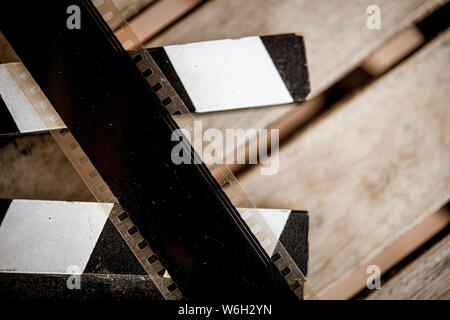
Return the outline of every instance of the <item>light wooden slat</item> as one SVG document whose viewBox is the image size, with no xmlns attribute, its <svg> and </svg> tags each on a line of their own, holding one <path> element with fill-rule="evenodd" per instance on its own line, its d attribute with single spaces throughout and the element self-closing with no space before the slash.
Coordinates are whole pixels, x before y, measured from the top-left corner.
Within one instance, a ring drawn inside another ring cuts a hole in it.
<svg viewBox="0 0 450 320">
<path fill-rule="evenodd" d="M 280 169 L 278 174 L 271 176 L 260 176 L 258 167 L 248 171 L 240 180 L 250 197 L 257 206 L 270 208 L 282 207 L 306 209 L 310 212 L 310 282 L 319 294 L 345 277 L 390 245 L 404 233 L 448 201 L 450 193 L 450 93 L 450 76 L 444 67 L 450 64 L 450 32 L 446 32 L 406 61 L 358 95 L 311 125 L 280 150 Z"/>
<path fill-rule="evenodd" d="M 123 17 L 127 19 L 138 13 L 141 10 L 153 2 L 158 1 L 156 0 L 113 0 L 113 1 L 117 8 L 121 13 Z"/>
<path fill-rule="evenodd" d="M 403 269 L 391 279 L 387 282 L 381 285 L 381 289 L 375 291 L 367 299 L 378 299 L 389 300 L 393 299 L 424 300 L 450 300 L 450 234 L 443 239 L 441 240 L 410 264 Z"/>
<path fill-rule="evenodd" d="M 0 142 L 0 198 L 9 199 L 29 199 L 52 200 L 77 201 L 91 201 L 95 200 L 88 189 L 53 138 L 49 133 L 27 136 L 15 137 L 12 143 L 8 143 L 8 137 L 1 137 Z"/>
<path fill-rule="evenodd" d="M 380 252 L 369 260 L 359 268 L 355 270 L 350 274 L 342 279 L 334 286 L 325 291 L 321 296 L 322 299 L 333 300 L 351 299 L 360 292 L 366 289 L 366 284 L 368 276 L 367 270 L 370 266 L 375 265 L 379 267 L 381 274 L 383 274 L 411 254 L 436 234 L 444 229 L 450 222 L 450 212 L 444 208 L 428 216 L 400 237 L 391 245 Z"/>
<path fill-rule="evenodd" d="M 388 70 L 393 64 L 397 63 L 409 54 L 421 46 L 425 40 L 425 38 L 416 26 L 412 26 L 402 31 L 393 38 L 385 43 L 382 47 L 377 50 L 363 63 L 362 68 L 374 76 L 380 75 Z"/>
<path fill-rule="evenodd" d="M 292 32 L 304 33 L 311 81 L 312 95 L 315 95 L 329 86 L 359 64 L 373 51 L 394 35 L 445 2 L 446 0 L 423 1 L 419 0 L 402 0 L 398 1 L 382 0 L 365 0 L 361 1 L 345 0 L 340 1 L 294 0 L 252 1 L 230 0 L 217 0 L 208 2 L 177 24 L 150 42 L 146 46 L 155 46 L 227 38 L 234 38 L 258 34 L 272 34 Z M 264 128 L 284 114 L 293 109 L 295 105 L 285 105 L 246 110 L 239 110 L 199 115 L 195 115 L 196 119 L 204 121 L 204 127 L 221 129 L 232 128 Z M 366 8 L 373 4 L 380 5 L 382 29 L 378 30 L 369 30 L 366 26 Z"/>
</svg>

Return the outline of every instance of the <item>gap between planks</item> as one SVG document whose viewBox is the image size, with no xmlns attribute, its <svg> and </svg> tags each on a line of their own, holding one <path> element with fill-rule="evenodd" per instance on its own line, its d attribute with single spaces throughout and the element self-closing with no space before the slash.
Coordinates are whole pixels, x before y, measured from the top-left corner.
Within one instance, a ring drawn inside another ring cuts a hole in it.
<svg viewBox="0 0 450 320">
<path fill-rule="evenodd" d="M 388 273 L 394 273 L 393 277 L 389 274 L 387 279 L 383 281 L 382 277 L 381 290 L 374 290 L 365 298 L 370 300 L 374 299 L 381 300 L 391 299 L 426 300 L 446 300 L 450 299 L 450 288 L 448 282 L 450 278 L 450 233 L 449 235 L 450 224 L 445 229 L 435 236 L 398 266 Z"/>
<path fill-rule="evenodd" d="M 280 150 L 280 172 L 274 176 L 259 176 L 256 169 L 251 169 L 239 180 L 257 206 L 271 207 L 284 206 L 298 209 L 305 208 L 310 212 L 311 226 L 311 250 L 310 277 L 313 287 L 323 295 L 326 288 L 331 288 L 369 259 L 394 243 L 401 235 L 448 201 L 449 187 L 448 164 L 450 160 L 448 130 L 449 113 L 446 105 L 448 100 L 448 78 L 441 66 L 448 63 L 448 42 L 450 31 L 447 31 L 357 95 L 342 103 L 334 110 L 299 134 Z"/>
<path fill-rule="evenodd" d="M 353 297 L 361 291 L 366 288 L 366 281 L 368 277 L 367 268 L 371 265 L 377 265 L 380 269 L 382 275 L 416 250 L 432 237 L 450 224 L 450 212 L 444 208 L 427 217 L 417 225 L 399 238 L 390 246 L 371 259 L 358 269 L 342 280 L 336 285 L 323 291 L 320 295 L 320 299 L 329 300 L 338 300 L 349 299 Z"/>
</svg>

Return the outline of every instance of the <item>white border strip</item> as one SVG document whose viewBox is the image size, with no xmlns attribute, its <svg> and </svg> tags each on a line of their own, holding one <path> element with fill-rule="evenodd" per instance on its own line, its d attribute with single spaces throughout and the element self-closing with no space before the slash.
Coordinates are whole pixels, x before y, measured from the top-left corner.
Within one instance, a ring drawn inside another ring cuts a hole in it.
<svg viewBox="0 0 450 320">
<path fill-rule="evenodd" d="M 71 202 L 27 200 L 13 200 L 0 226 L 0 272 L 38 273 L 65 274 L 73 272 L 71 266 L 76 266 L 82 273 L 90 258 L 92 252 L 107 220 L 113 204 L 109 204 L 90 202 Z"/>
<path fill-rule="evenodd" d="M 255 36 L 245 38 L 210 41 L 168 46 L 163 47 L 166 53 L 195 107 L 195 112 L 204 112 L 290 103 L 294 101 L 280 75 L 260 37 Z"/>
</svg>

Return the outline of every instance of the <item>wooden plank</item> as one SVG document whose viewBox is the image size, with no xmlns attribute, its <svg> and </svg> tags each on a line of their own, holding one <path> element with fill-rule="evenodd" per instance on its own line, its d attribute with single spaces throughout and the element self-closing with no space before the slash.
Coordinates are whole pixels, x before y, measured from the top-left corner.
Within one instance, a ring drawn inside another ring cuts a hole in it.
<svg viewBox="0 0 450 320">
<path fill-rule="evenodd" d="M 402 31 L 367 58 L 367 60 L 363 63 L 362 68 L 374 76 L 378 76 L 385 72 L 394 64 L 399 62 L 399 61 L 422 45 L 425 40 L 422 34 L 416 26 L 412 26 Z"/>
<path fill-rule="evenodd" d="M 288 112 L 269 125 L 268 130 L 278 130 L 281 145 L 287 137 L 303 127 L 307 123 L 317 117 L 319 113 L 333 104 L 327 97 L 334 96 L 337 87 L 341 86 L 346 88 L 346 95 L 349 96 L 369 83 L 369 75 L 373 81 L 375 77 L 378 77 L 417 50 L 424 44 L 425 40 L 423 35 L 416 26 L 412 26 L 398 33 L 369 55 L 358 69 L 360 74 L 365 70 L 368 75 L 363 77 L 359 81 L 351 80 L 358 72 L 353 72 L 341 79 L 335 84 L 320 94 L 305 102 L 299 107 Z M 236 153 L 245 153 L 245 159 L 248 159 L 249 151 L 259 143 L 255 138 L 251 143 L 246 145 L 245 148 L 239 148 Z M 248 166 L 248 162 L 242 164 L 234 163 L 227 166 L 236 174 L 243 170 Z M 349 79 L 353 84 L 350 86 L 343 86 L 344 83 L 349 83 Z M 344 97 L 338 99 L 345 99 Z"/>
<path fill-rule="evenodd" d="M 157 0 L 115 0 L 113 1 L 117 8 L 121 13 L 123 17 L 127 19 L 138 13 L 140 11 L 145 7 L 151 4 Z"/>
<path fill-rule="evenodd" d="M 450 234 L 441 240 L 410 264 L 403 269 L 386 283 L 381 285 L 381 289 L 375 291 L 367 299 L 381 299 L 386 300 L 397 299 L 420 300 L 446 300 L 450 299 L 450 288 L 449 284 L 450 276 Z"/>
<path fill-rule="evenodd" d="M 14 137 L 0 137 L 0 198 L 9 199 L 17 198 L 24 199 L 59 200 L 72 201 L 91 201 L 95 200 L 88 189 L 53 138 L 49 133 L 43 133 L 30 136 Z"/>
<path fill-rule="evenodd" d="M 450 63 L 450 31 L 442 35 L 364 91 L 315 122 L 284 146 L 279 153 L 280 167 L 278 174 L 271 176 L 260 176 L 258 166 L 241 176 L 241 183 L 257 206 L 270 208 L 283 207 L 306 209 L 310 212 L 310 280 L 319 295 L 382 251 L 415 225 L 448 201 L 450 193 L 450 111 L 448 107 L 450 76 L 443 67 Z"/>
<path fill-rule="evenodd" d="M 356 2 L 352 0 L 335 1 L 297 0 L 246 1 L 234 0 L 217 0 L 206 3 L 180 22 L 150 42 L 145 46 L 155 46 L 227 38 L 234 38 L 258 34 L 270 34 L 294 32 L 300 32 L 304 34 L 312 88 L 312 96 L 316 95 L 357 66 L 372 52 L 397 33 L 447 1 L 445 0 L 422 1 L 418 0 L 397 1 L 381 0 L 365 0 Z M 264 128 L 281 116 L 293 109 L 296 105 L 284 105 L 248 110 L 239 110 L 201 115 L 195 115 L 196 119 L 204 121 L 204 127 L 221 129 L 232 128 Z M 366 8 L 373 3 L 381 8 L 381 20 L 382 28 L 378 30 L 369 30 L 366 26 Z"/>
<path fill-rule="evenodd" d="M 139 40 L 143 42 L 152 37 L 178 19 L 200 4 L 204 0 L 163 0 L 157 2 L 145 10 L 129 22 L 130 27 L 131 27 Z"/>
<path fill-rule="evenodd" d="M 366 283 L 368 276 L 367 270 L 369 266 L 375 265 L 379 267 L 381 273 L 383 274 L 411 254 L 427 241 L 450 224 L 450 212 L 444 208 L 427 217 L 400 237 L 391 245 L 379 253 L 349 275 L 340 280 L 337 284 L 322 294 L 321 298 L 330 300 L 343 299 L 350 299 L 366 288 Z"/>
</svg>

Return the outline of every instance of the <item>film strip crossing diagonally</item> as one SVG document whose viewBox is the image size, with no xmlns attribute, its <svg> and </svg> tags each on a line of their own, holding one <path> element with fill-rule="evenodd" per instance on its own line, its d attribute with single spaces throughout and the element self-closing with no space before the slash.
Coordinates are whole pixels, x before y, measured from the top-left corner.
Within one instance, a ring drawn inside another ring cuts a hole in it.
<svg viewBox="0 0 450 320">
<path fill-rule="evenodd" d="M 255 36 L 236 39 L 226 39 L 166 46 L 157 48 L 147 48 L 150 54 L 190 111 L 199 112 L 206 112 L 274 105 L 296 102 L 303 102 L 306 98 L 310 91 L 310 87 L 303 36 L 294 33 L 264 36 Z"/>
<path fill-rule="evenodd" d="M 125 23 L 121 24 L 118 34 L 119 42 L 105 23 L 121 16 L 110 1 L 93 1 L 98 11 L 87 1 L 60 1 L 47 9 L 35 3 L 23 8 L 1 9 L 0 29 L 30 72 L 24 72 L 13 64 L 8 64 L 8 71 L 25 95 L 46 126 L 50 129 L 63 123 L 68 129 L 50 131 L 99 202 L 117 203 L 110 214 L 110 219 L 166 299 L 216 299 L 227 297 L 284 300 L 314 296 L 301 272 L 260 215 L 245 209 L 241 216 L 234 207 L 254 208 L 229 170 L 220 170 L 221 174 L 214 179 L 204 164 L 174 165 L 170 158 L 170 151 L 176 142 L 169 143 L 172 132 L 179 127 L 192 130 L 192 117 L 154 62 Z M 65 9 L 74 3 L 80 6 L 83 25 L 80 30 L 67 30 Z M 2 42 L 2 56 L 9 57 L 14 53 Z M 164 265 L 171 277 L 157 276 Z M 129 54 L 124 50 L 132 46 L 139 49 Z M 270 259 L 264 250 L 274 253 Z M 187 141 L 180 136 L 181 142 L 188 145 Z M 34 33 L 39 24 L 39 36 Z M 193 150 L 192 157 L 199 157 Z M 150 88 L 158 89 L 155 93 Z"/>
<path fill-rule="evenodd" d="M 76 202 L 10 199 L 0 199 L 0 275 L 0 296 L 6 296 L 21 300 L 41 298 L 56 300 L 96 300 L 99 296 L 108 300 L 159 300 L 163 297 L 115 227 L 108 218 L 114 204 L 94 202 Z M 306 212 L 277 209 L 257 209 L 269 223 L 273 231 L 290 252 L 292 257 L 305 275 L 307 271 L 308 250 L 307 239 L 308 217 Z M 158 272 L 159 277 L 169 278 L 168 273 L 164 268 Z"/>
<path fill-rule="evenodd" d="M 150 55 L 188 109 L 194 112 L 205 112 L 262 106 L 304 101 L 309 91 L 309 81 L 303 37 L 295 34 L 278 34 L 280 35 L 256 36 L 237 39 L 226 39 L 152 48 L 146 48 Z M 12 78 L 8 76 L 8 72 L 5 65 L 0 65 L 0 112 L 0 135 L 5 134 L 31 133 L 48 130 L 40 118 Z M 160 85 L 156 84 L 153 91 L 159 91 Z M 52 129 L 64 129 L 55 127 Z"/>
</svg>

